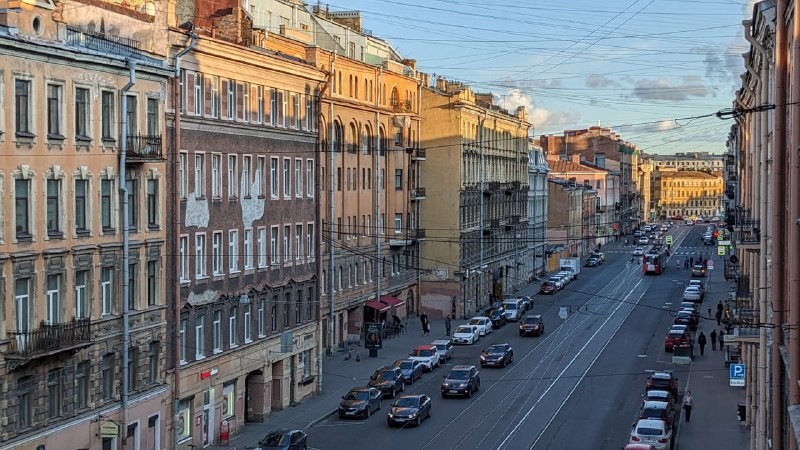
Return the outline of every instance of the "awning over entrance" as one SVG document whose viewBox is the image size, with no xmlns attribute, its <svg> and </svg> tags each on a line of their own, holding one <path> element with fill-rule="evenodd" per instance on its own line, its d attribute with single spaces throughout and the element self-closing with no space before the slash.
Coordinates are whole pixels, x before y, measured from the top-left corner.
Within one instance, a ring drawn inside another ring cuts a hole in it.
<svg viewBox="0 0 800 450">
<path fill-rule="evenodd" d="M 380 302 L 390 306 L 392 307 L 405 305 L 404 301 L 399 299 L 399 298 L 388 296 L 384 296 L 380 298 Z"/>
<path fill-rule="evenodd" d="M 365 307 L 367 307 L 375 310 L 379 312 L 383 312 L 389 310 L 391 306 L 377 301 L 376 300 L 372 300 L 365 303 Z"/>
</svg>

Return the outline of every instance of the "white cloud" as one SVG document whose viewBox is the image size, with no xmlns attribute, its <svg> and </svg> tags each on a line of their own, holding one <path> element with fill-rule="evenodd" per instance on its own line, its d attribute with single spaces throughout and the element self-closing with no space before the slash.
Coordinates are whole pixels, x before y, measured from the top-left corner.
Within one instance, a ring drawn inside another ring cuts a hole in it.
<svg viewBox="0 0 800 450">
<path fill-rule="evenodd" d="M 633 96 L 643 100 L 686 101 L 693 97 L 705 97 L 709 96 L 709 92 L 705 84 L 701 78 L 696 76 L 682 78 L 680 82 L 676 83 L 671 80 L 666 78 L 648 79 L 641 79 L 637 81 L 633 90 Z"/>
<path fill-rule="evenodd" d="M 602 88 L 613 87 L 620 86 L 618 82 L 607 77 L 602 75 L 596 74 L 589 74 L 585 79 L 585 83 L 586 87 L 593 88 Z"/>
<path fill-rule="evenodd" d="M 526 107 L 528 115 L 528 121 L 533 124 L 534 129 L 543 129 L 563 128 L 564 125 L 569 125 L 574 124 L 580 121 L 580 112 L 573 110 L 563 111 L 549 110 L 537 107 L 533 98 L 529 95 L 517 89 L 510 89 L 504 94 L 494 94 L 494 103 L 512 113 L 520 106 Z"/>
</svg>

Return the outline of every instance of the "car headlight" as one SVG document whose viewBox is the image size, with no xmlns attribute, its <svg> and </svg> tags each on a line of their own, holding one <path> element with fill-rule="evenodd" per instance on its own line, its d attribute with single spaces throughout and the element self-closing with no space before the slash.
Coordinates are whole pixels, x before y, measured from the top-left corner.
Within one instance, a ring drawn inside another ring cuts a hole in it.
<svg viewBox="0 0 800 450">
<path fill-rule="evenodd" d="M 483 362 L 486 358 L 484 355 L 481 355 L 480 358 Z"/>
</svg>

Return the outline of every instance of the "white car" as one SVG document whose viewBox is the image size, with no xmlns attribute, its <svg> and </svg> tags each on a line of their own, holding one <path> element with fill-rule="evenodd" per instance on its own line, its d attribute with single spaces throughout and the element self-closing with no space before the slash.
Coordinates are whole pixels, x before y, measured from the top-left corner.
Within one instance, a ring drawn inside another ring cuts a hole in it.
<svg viewBox="0 0 800 450">
<path fill-rule="evenodd" d="M 699 288 L 695 286 L 690 286 L 685 288 L 683 295 L 683 300 L 686 301 L 700 302 L 702 299 L 702 294 Z"/>
<path fill-rule="evenodd" d="M 642 256 L 644 255 L 644 251 L 643 247 L 636 247 L 633 252 L 633 255 L 636 256 Z"/>
<path fill-rule="evenodd" d="M 452 342 L 455 344 L 473 344 L 480 339 L 480 332 L 478 326 L 463 325 L 459 325 L 456 329 L 452 337 Z"/>
<path fill-rule="evenodd" d="M 702 297 L 704 293 L 704 288 L 702 280 L 696 279 L 692 279 L 688 281 L 687 287 L 692 287 L 692 286 L 696 287 L 700 290 L 701 296 Z"/>
<path fill-rule="evenodd" d="M 563 271 L 564 272 L 559 272 L 555 275 L 561 277 L 565 286 L 569 284 L 572 280 L 572 276 L 571 273 Z"/>
<path fill-rule="evenodd" d="M 640 419 L 635 423 L 630 436 L 629 444 L 640 444 L 651 445 L 658 450 L 666 450 L 670 448 L 670 444 L 672 440 L 672 431 L 668 425 L 662 420 L 648 419 Z"/>
<path fill-rule="evenodd" d="M 471 326 L 476 326 L 479 330 L 479 335 L 482 337 L 487 335 L 493 331 L 492 323 L 490 318 L 486 317 L 474 317 L 469 320 L 467 324 Z"/>
<path fill-rule="evenodd" d="M 423 345 L 419 345 L 410 352 L 408 359 L 415 361 L 419 361 L 423 367 L 423 371 L 429 372 L 440 365 L 440 357 L 436 346 L 429 344 L 425 344 Z"/>
<path fill-rule="evenodd" d="M 547 281 L 553 282 L 556 285 L 556 289 L 560 291 L 562 288 L 563 290 L 564 284 L 562 278 L 558 276 L 550 276 Z"/>
<path fill-rule="evenodd" d="M 648 238 L 645 236 L 639 237 L 638 244 L 643 245 L 647 245 L 649 242 Z"/>
</svg>

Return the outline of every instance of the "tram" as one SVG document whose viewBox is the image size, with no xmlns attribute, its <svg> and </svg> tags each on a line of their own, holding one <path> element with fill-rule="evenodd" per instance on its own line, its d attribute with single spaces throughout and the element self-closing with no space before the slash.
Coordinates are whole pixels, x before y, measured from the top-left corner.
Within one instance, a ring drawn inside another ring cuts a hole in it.
<svg viewBox="0 0 800 450">
<path fill-rule="evenodd" d="M 657 245 L 646 252 L 643 258 L 643 273 L 646 275 L 651 274 L 660 275 L 666 268 L 668 254 L 666 246 Z"/>
</svg>

